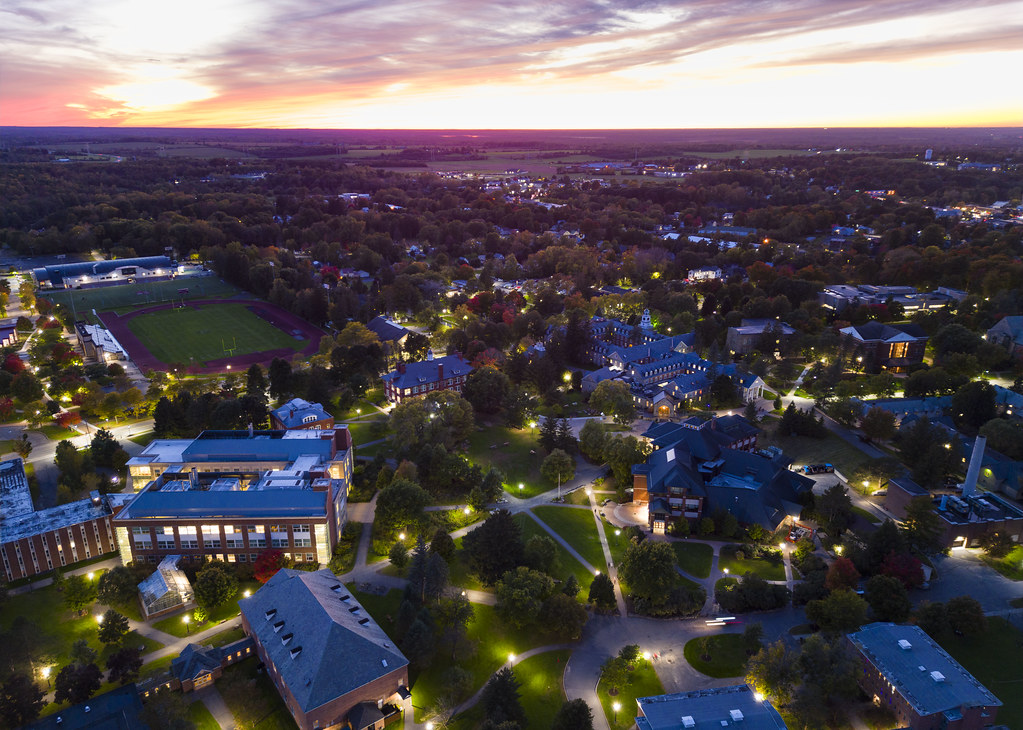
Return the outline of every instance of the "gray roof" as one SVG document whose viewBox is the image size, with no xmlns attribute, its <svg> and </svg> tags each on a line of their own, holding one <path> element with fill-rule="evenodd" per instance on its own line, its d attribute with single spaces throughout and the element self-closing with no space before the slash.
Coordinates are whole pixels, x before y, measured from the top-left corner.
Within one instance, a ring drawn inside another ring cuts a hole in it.
<svg viewBox="0 0 1023 730">
<path fill-rule="evenodd" d="M 409 334 L 409 330 L 392 322 L 384 316 L 377 316 L 367 324 L 367 328 L 371 331 L 375 333 L 381 342 L 390 341 L 397 341 Z"/>
<path fill-rule="evenodd" d="M 117 521 L 137 519 L 165 517 L 172 514 L 175 519 L 188 519 L 210 517 L 276 517 L 283 518 L 325 515 L 327 493 L 310 489 L 272 489 L 215 491 L 193 490 L 163 492 L 145 489 L 115 517 Z"/>
<path fill-rule="evenodd" d="M 384 375 L 382 379 L 391 382 L 396 389 L 410 388 L 421 385 L 440 381 L 440 370 L 442 366 L 444 379 L 466 375 L 473 371 L 473 367 L 459 356 L 453 354 L 449 356 L 404 364 L 404 373 L 397 370 L 392 371 Z"/>
<path fill-rule="evenodd" d="M 149 726 L 142 718 L 143 705 L 136 685 L 132 683 L 93 697 L 83 703 L 60 709 L 26 726 L 25 729 L 40 730 L 148 730 Z"/>
<path fill-rule="evenodd" d="M 189 643 L 171 663 L 171 674 L 180 681 L 193 680 L 205 673 L 211 672 L 221 667 L 225 656 L 229 655 L 253 646 L 253 640 L 247 637 L 221 647 L 215 647 Z"/>
<path fill-rule="evenodd" d="M 331 419 L 331 414 L 327 412 L 321 404 L 310 402 L 300 398 L 295 398 L 271 411 L 271 414 L 287 428 L 300 428 L 306 423 Z"/>
<path fill-rule="evenodd" d="M 34 509 L 29 486 L 22 459 L 19 456 L 0 462 L 0 519 L 7 520 L 15 516 L 31 513 Z M 7 524 L 5 520 L 5 530 Z"/>
<path fill-rule="evenodd" d="M 62 286 L 64 277 L 80 276 L 84 274 L 91 275 L 98 275 L 114 271 L 122 267 L 131 266 L 148 269 L 167 268 L 171 267 L 172 261 L 168 256 L 151 256 L 134 258 L 64 263 L 38 268 L 32 272 L 39 283 L 47 279 L 55 286 Z"/>
<path fill-rule="evenodd" d="M 314 572 L 282 569 L 252 596 L 239 601 L 239 605 L 256 639 L 303 710 L 308 712 L 385 675 L 407 666 L 408 661 L 391 640 L 354 598 L 337 577 L 327 569 Z"/>
<path fill-rule="evenodd" d="M 107 503 L 96 491 L 91 497 L 33 512 L 33 505 L 21 458 L 14 458 L 0 463 L 0 541 L 5 543 L 104 517 L 112 513 Z"/>
<path fill-rule="evenodd" d="M 742 684 L 694 691 L 639 698 L 637 704 L 645 716 L 636 718 L 638 730 L 681 730 L 688 727 L 697 730 L 719 730 L 723 727 L 735 727 L 747 730 L 786 730 L 787 726 L 778 712 L 766 699 L 757 702 L 755 694 L 748 685 Z"/>
<path fill-rule="evenodd" d="M 255 431 L 251 437 L 247 431 L 205 431 L 181 451 L 181 460 L 187 462 L 212 461 L 292 461 L 302 455 L 314 454 L 329 457 L 333 452 L 333 440 L 322 436 L 330 431 L 275 430 L 271 431 Z"/>
<path fill-rule="evenodd" d="M 976 706 L 1001 706 L 1001 702 L 985 687 L 917 626 L 886 623 L 872 623 L 847 636 L 853 645 L 858 648 L 921 716 Z M 900 640 L 909 644 L 900 645 Z"/>
</svg>

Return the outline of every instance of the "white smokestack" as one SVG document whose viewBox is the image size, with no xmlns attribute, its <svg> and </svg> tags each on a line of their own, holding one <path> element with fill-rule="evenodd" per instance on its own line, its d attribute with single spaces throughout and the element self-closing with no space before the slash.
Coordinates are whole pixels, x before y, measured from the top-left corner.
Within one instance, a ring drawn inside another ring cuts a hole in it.
<svg viewBox="0 0 1023 730">
<path fill-rule="evenodd" d="M 962 495 L 964 499 L 971 496 L 976 492 L 976 486 L 986 445 L 986 437 L 978 436 L 975 441 L 965 481 L 962 490 Z"/>
</svg>

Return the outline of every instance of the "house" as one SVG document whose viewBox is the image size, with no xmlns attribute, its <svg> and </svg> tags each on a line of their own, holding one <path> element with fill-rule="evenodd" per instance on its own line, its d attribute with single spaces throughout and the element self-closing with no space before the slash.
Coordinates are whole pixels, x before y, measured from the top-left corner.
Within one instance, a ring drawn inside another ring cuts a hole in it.
<svg viewBox="0 0 1023 730">
<path fill-rule="evenodd" d="M 895 372 L 903 372 L 910 366 L 922 362 L 928 338 L 927 334 L 916 324 L 886 324 L 876 321 L 872 321 L 863 325 L 841 328 L 840 333 L 847 342 L 853 345 L 857 353 L 857 358 L 862 357 L 862 365 L 865 371 L 876 373 L 883 369 Z"/>
<path fill-rule="evenodd" d="M 112 521 L 123 563 L 135 560 L 157 563 L 170 555 L 179 555 L 186 561 L 200 562 L 213 558 L 230 563 L 251 563 L 267 548 L 279 549 L 297 562 L 327 564 L 347 519 L 347 499 L 353 467 L 352 440 L 346 426 L 318 430 L 206 431 L 194 439 L 155 440 L 127 463 L 136 495 L 125 495 L 129 501 L 116 511 Z"/>
<path fill-rule="evenodd" d="M 102 363 L 127 360 L 128 356 L 126 351 L 109 330 L 99 325 L 94 325 L 83 322 L 75 322 L 75 333 L 78 341 L 86 357 Z"/>
<path fill-rule="evenodd" d="M 225 668 L 253 655 L 256 646 L 251 638 L 246 637 L 221 647 L 210 646 L 189 643 L 171 663 L 171 675 L 174 680 L 172 687 L 186 693 L 200 689 L 211 684 L 221 677 Z"/>
<path fill-rule="evenodd" d="M 1023 316 L 1005 316 L 986 332 L 986 341 L 1005 347 L 1009 352 L 1012 358 L 1016 360 L 1023 360 Z"/>
<path fill-rule="evenodd" d="M 22 730 L 148 730 L 149 726 L 142 719 L 143 706 L 138 687 L 132 683 L 90 698 L 85 702 L 58 710 L 25 726 Z"/>
<path fill-rule="evenodd" d="M 239 601 L 244 633 L 254 641 L 257 654 L 300 730 L 329 730 L 346 726 L 354 730 L 383 727 L 388 716 L 411 710 L 411 695 L 408 688 L 408 660 L 333 573 L 328 570 L 313 572 L 281 569 L 252 596 Z"/>
<path fill-rule="evenodd" d="M 801 511 L 800 496 L 811 489 L 814 481 L 788 470 L 791 460 L 781 454 L 767 455 L 753 451 L 756 436 L 751 440 L 745 420 L 736 415 L 728 420 L 716 419 L 706 422 L 691 419 L 681 424 L 653 424 L 646 435 L 654 449 L 644 463 L 632 466 L 634 504 L 647 506 L 647 524 L 655 533 L 662 534 L 670 522 L 681 517 L 694 520 L 718 510 L 728 511 L 744 524 L 759 524 L 772 531 L 785 521 L 795 519 Z"/>
<path fill-rule="evenodd" d="M 381 343 L 390 343 L 394 346 L 402 347 L 411 331 L 404 327 L 395 323 L 386 317 L 382 316 L 377 316 L 367 324 L 367 328 L 376 334 Z"/>
<path fill-rule="evenodd" d="M 271 428 L 277 430 L 300 429 L 333 429 L 335 424 L 333 416 L 318 403 L 313 403 L 300 398 L 294 398 L 270 412 Z"/>
<path fill-rule="evenodd" d="M 702 267 L 688 271 L 688 281 L 704 281 L 721 279 L 723 273 L 720 267 Z"/>
<path fill-rule="evenodd" d="M 14 323 L 0 325 L 0 345 L 7 347 L 13 346 L 19 343 L 20 339 L 16 327 Z"/>
<path fill-rule="evenodd" d="M 898 726 L 915 730 L 978 730 L 996 725 L 996 718 L 1001 702 L 918 626 L 887 623 L 872 623 L 847 636 L 848 644 L 863 667 L 858 680 L 861 689 L 879 706 L 889 708 L 895 715 Z"/>
<path fill-rule="evenodd" d="M 747 684 L 741 684 L 647 697 L 637 698 L 636 730 L 719 730 L 723 728 L 733 727 L 745 730 L 785 730 L 787 726 L 779 713 L 767 699 L 753 691 Z"/>
<path fill-rule="evenodd" d="M 33 576 L 112 552 L 117 548 L 111 522 L 112 507 L 107 496 L 93 491 L 88 498 L 41 510 L 35 511 L 22 459 L 17 457 L 0 462 L 0 555 L 7 581 Z"/>
<path fill-rule="evenodd" d="M 418 362 L 399 362 L 396 369 L 382 376 L 387 399 L 392 403 L 397 404 L 405 400 L 441 390 L 451 390 L 460 394 L 467 377 L 474 368 L 457 354 L 434 359 L 432 351 L 428 351 L 427 360 Z"/>
<path fill-rule="evenodd" d="M 797 331 L 787 324 L 779 320 L 765 319 L 742 319 L 740 327 L 728 327 L 725 346 L 734 354 L 743 355 L 762 347 L 761 343 L 767 342 L 768 346 L 764 348 L 765 352 L 773 352 L 781 349 L 782 341 L 789 341 L 797 335 Z"/>
</svg>

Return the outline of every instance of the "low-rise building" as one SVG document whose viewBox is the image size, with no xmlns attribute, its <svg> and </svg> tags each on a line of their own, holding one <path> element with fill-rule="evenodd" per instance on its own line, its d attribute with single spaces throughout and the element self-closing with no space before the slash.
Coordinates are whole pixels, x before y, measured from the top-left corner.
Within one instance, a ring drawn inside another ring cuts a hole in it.
<svg viewBox="0 0 1023 730">
<path fill-rule="evenodd" d="M 0 551 L 6 580 L 11 581 L 66 567 L 78 562 L 113 552 L 117 548 L 111 522 L 111 507 L 105 495 L 94 492 L 88 498 L 37 511 L 34 508 L 23 462 L 19 457 L 0 462 Z"/>
<path fill-rule="evenodd" d="M 157 281 L 205 273 L 201 265 L 197 264 L 178 263 L 165 255 L 111 260 L 61 263 L 32 270 L 38 286 L 42 289 L 78 289 L 129 284 L 144 281 Z"/>
<path fill-rule="evenodd" d="M 723 278 L 723 273 L 720 267 L 713 267 L 709 266 L 690 270 L 688 272 L 688 281 L 702 281 L 717 280 Z"/>
<path fill-rule="evenodd" d="M 256 650 L 252 638 L 246 637 L 221 647 L 209 646 L 189 643 L 171 663 L 172 689 L 179 689 L 186 694 L 210 685 L 222 676 L 224 668 L 252 656 Z"/>
<path fill-rule="evenodd" d="M 744 730 L 785 730 L 787 726 L 780 714 L 767 699 L 753 691 L 748 685 L 742 684 L 693 691 L 638 698 L 636 724 L 637 730 L 718 730 L 732 727 Z"/>
<path fill-rule="evenodd" d="M 903 372 L 912 365 L 922 363 L 928 338 L 927 334 L 916 324 L 884 324 L 873 320 L 863 325 L 846 327 L 840 330 L 841 335 L 855 348 L 857 358 L 862 358 L 861 364 L 865 371 L 875 373 L 885 370 L 896 372 Z"/>
<path fill-rule="evenodd" d="M 270 412 L 271 428 L 276 430 L 303 429 L 332 429 L 335 424 L 334 418 L 321 404 L 310 402 L 300 398 L 294 398 Z"/>
<path fill-rule="evenodd" d="M 872 623 L 847 636 L 848 643 L 860 661 L 863 670 L 858 679 L 861 688 L 877 705 L 890 709 L 895 715 L 898 726 L 915 730 L 980 730 L 994 725 L 1001 702 L 918 626 L 887 623 Z"/>
<path fill-rule="evenodd" d="M 25 726 L 22 730 L 147 730 L 150 726 L 143 721 L 143 704 L 136 684 L 131 683 L 92 697 L 82 703 L 62 708 Z"/>
<path fill-rule="evenodd" d="M 392 641 L 334 574 L 327 570 L 312 572 L 282 569 L 254 594 L 239 601 L 244 632 L 254 640 L 257 653 L 300 730 L 329 730 L 346 726 L 354 730 L 382 728 L 388 714 L 411 711 L 411 695 L 408 688 L 408 661 Z"/>
<path fill-rule="evenodd" d="M 114 514 L 113 524 L 123 562 L 137 560 L 158 563 L 168 555 L 179 555 L 188 562 L 216 558 L 230 563 L 255 561 L 259 552 L 268 548 L 279 549 L 297 562 L 327 564 L 347 519 L 347 497 L 352 475 L 352 441 L 346 426 L 329 429 L 276 431 L 205 431 L 196 439 L 154 441 L 128 463 L 134 484 L 147 480 L 143 489 Z"/>
<path fill-rule="evenodd" d="M 389 402 L 397 404 L 406 400 L 442 390 L 451 390 L 460 394 L 467 377 L 474 368 L 458 355 L 451 355 L 438 358 L 434 358 L 431 350 L 425 361 L 415 362 L 399 362 L 396 369 L 382 376 L 386 396 Z"/>
<path fill-rule="evenodd" d="M 0 346 L 5 347 L 13 346 L 19 343 L 20 339 L 16 326 L 13 322 L 8 324 L 0 324 Z"/>
<path fill-rule="evenodd" d="M 779 320 L 767 319 L 743 319 L 740 326 L 727 328 L 726 346 L 732 353 L 742 355 L 746 354 L 765 345 L 764 352 L 772 352 L 781 349 L 783 344 L 797 335 L 797 331 L 787 324 Z"/>
<path fill-rule="evenodd" d="M 126 351 L 110 331 L 99 325 L 94 325 L 83 322 L 75 322 L 75 329 L 76 337 L 86 357 L 102 363 L 127 360 L 128 356 Z"/>
<path fill-rule="evenodd" d="M 411 331 L 400 325 L 381 315 L 374 318 L 367 324 L 367 328 L 371 331 L 376 334 L 381 343 L 390 343 L 397 346 L 403 346 L 407 338 Z"/>
<path fill-rule="evenodd" d="M 1005 316 L 987 331 L 986 336 L 987 341 L 1005 347 L 1014 359 L 1023 359 L 1023 316 Z"/>
</svg>

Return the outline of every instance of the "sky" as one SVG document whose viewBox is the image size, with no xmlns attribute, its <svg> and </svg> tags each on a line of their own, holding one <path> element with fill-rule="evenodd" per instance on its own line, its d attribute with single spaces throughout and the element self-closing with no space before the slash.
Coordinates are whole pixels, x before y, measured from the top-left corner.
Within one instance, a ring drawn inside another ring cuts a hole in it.
<svg viewBox="0 0 1023 730">
<path fill-rule="evenodd" d="M 565 0 L 505 2 L 474 0 L 5 0 L 0 6 L 0 125 L 441 129 L 556 129 L 878 126 L 1021 126 L 1023 97 L 1017 82 L 1023 65 L 1023 4 L 1018 0 L 676 0 Z"/>
</svg>

